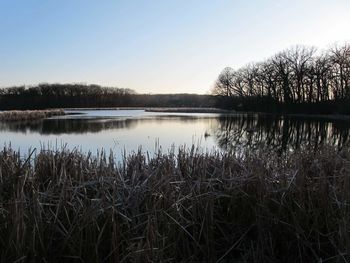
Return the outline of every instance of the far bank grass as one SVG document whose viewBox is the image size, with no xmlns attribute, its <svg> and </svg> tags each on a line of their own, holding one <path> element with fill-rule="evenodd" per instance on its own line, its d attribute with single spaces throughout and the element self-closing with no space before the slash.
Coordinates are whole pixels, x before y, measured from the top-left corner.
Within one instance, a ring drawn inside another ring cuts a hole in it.
<svg viewBox="0 0 350 263">
<path fill-rule="evenodd" d="M 191 107 L 170 107 L 166 108 L 162 107 L 163 108 L 146 108 L 145 111 L 150 112 L 161 112 L 180 113 L 224 113 L 235 112 L 222 109 L 216 108 L 211 108 Z"/>
<path fill-rule="evenodd" d="M 47 110 L 31 110 L 21 111 L 17 110 L 5 111 L 0 111 L 0 121 L 27 121 L 41 119 L 50 117 L 63 115 L 65 114 L 64 110 L 60 109 L 51 109 Z"/>
<path fill-rule="evenodd" d="M 159 154 L 151 157 L 140 152 L 126 156 L 121 164 L 116 164 L 113 154 L 86 155 L 78 151 L 35 151 L 26 159 L 21 159 L 19 153 L 7 148 L 0 150 L 0 262 L 213 262 L 349 262 L 350 250 L 350 148 L 339 152 L 331 147 L 326 147 L 315 153 L 310 150 L 302 150 L 279 157 L 263 148 L 254 151 L 246 150 L 238 156 L 219 153 L 205 153 L 181 150 L 177 153 Z"/>
<path fill-rule="evenodd" d="M 218 108 L 206 107 L 103 107 L 99 108 L 68 108 L 65 110 L 72 110 L 76 111 L 83 110 L 143 110 L 147 112 L 161 112 L 182 113 L 225 113 L 236 112 L 234 111 L 230 111 Z"/>
</svg>

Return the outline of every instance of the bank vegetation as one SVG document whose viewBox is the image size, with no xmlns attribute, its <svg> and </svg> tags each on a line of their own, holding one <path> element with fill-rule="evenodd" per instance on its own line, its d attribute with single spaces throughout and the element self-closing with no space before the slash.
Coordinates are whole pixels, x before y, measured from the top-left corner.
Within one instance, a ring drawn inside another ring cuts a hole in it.
<svg viewBox="0 0 350 263">
<path fill-rule="evenodd" d="M 65 111 L 61 109 L 51 109 L 47 110 L 23 110 L 25 111 L 18 110 L 4 111 L 0 111 L 0 121 L 29 121 L 47 118 L 54 116 L 58 116 L 65 115 Z"/>
</svg>

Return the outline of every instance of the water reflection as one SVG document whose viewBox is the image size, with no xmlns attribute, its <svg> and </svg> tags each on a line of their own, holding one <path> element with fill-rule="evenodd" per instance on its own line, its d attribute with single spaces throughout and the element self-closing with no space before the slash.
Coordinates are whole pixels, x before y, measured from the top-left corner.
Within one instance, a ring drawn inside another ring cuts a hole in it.
<svg viewBox="0 0 350 263">
<path fill-rule="evenodd" d="M 47 119 L 33 122 L 0 122 L 0 144 L 11 142 L 17 147 L 28 148 L 41 142 L 50 142 L 58 139 L 63 143 L 69 143 L 70 145 L 81 146 L 89 150 L 98 149 L 102 147 L 107 149 L 118 140 L 118 146 L 133 150 L 137 150 L 140 145 L 146 150 L 154 150 L 154 142 L 159 141 L 164 150 L 173 145 L 179 146 L 184 145 L 190 146 L 194 143 L 198 146 L 209 149 L 216 147 L 226 151 L 231 151 L 241 147 L 256 147 L 264 145 L 281 152 L 307 146 L 317 149 L 320 145 L 327 144 L 334 145 L 340 148 L 349 144 L 349 137 L 350 121 L 328 121 L 316 119 L 282 116 L 243 114 L 229 115 L 172 114 L 168 115 L 163 113 L 158 115 L 142 112 L 124 111 L 122 116 L 117 110 L 103 117 L 103 112 L 94 112 L 81 116 L 75 115 L 64 118 Z"/>
<path fill-rule="evenodd" d="M 5 131 L 25 133 L 31 132 L 32 133 L 37 133 L 45 135 L 53 134 L 57 135 L 64 134 L 74 134 L 95 133 L 110 129 L 118 129 L 131 128 L 136 125 L 135 121 L 130 119 L 118 120 L 105 120 L 79 119 L 49 119 L 32 122 L 18 122 L 0 123 L 0 130 Z"/>
<path fill-rule="evenodd" d="M 340 149 L 344 146 L 349 144 L 349 133 L 350 123 L 346 121 L 336 121 L 330 122 L 325 120 L 285 116 L 259 115 L 238 115 L 234 116 L 222 116 L 218 118 L 217 127 L 213 130 L 218 146 L 229 151 L 238 147 L 256 147 L 263 144 L 273 149 L 284 151 L 291 149 L 297 149 L 303 146 L 308 146 L 317 149 L 320 145 L 327 144 L 336 146 Z"/>
<path fill-rule="evenodd" d="M 47 119 L 35 121 L 23 122 L 0 122 L 0 132 L 3 131 L 26 133 L 37 133 L 45 135 L 75 134 L 96 133 L 106 130 L 121 129 L 134 129 L 137 125 L 141 125 L 145 123 L 156 123 L 173 122 L 192 123 L 203 118 L 196 116 L 168 116 L 164 115 L 162 116 L 154 116 L 138 118 L 105 118 L 101 117 L 97 118 L 87 118 L 84 116 L 80 117 L 58 118 Z"/>
</svg>

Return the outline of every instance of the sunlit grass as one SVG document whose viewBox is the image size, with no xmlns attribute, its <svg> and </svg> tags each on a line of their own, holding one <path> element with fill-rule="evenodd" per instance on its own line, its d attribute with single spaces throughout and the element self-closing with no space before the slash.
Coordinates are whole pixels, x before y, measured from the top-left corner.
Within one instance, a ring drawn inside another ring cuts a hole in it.
<svg viewBox="0 0 350 263">
<path fill-rule="evenodd" d="M 0 121 L 24 121 L 33 120 L 51 117 L 54 116 L 64 115 L 65 114 L 64 110 L 60 109 L 51 109 L 49 110 L 34 110 L 18 111 L 20 110 L 4 111 L 0 112 Z"/>
<path fill-rule="evenodd" d="M 124 161 L 117 165 L 114 154 L 87 155 L 75 150 L 47 151 L 32 152 L 27 159 L 22 159 L 19 153 L 7 148 L 0 151 L 0 261 L 5 262 L 20 260 L 31 262 L 60 262 L 64 261 L 89 262 L 207 262 L 309 262 L 345 262 L 349 260 L 350 148 L 339 152 L 329 146 L 315 153 L 310 150 L 302 150 L 281 156 L 269 152 L 263 148 L 254 151 L 246 150 L 238 156 L 219 153 L 202 153 L 193 149 L 189 151 L 181 150 L 177 153 L 159 154 L 151 157 L 140 152 L 125 156 Z"/>
</svg>

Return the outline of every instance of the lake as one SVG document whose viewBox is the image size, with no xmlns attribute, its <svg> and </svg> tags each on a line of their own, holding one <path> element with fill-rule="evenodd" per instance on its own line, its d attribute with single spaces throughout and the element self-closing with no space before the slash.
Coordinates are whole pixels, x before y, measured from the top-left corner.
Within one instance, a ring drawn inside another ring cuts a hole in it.
<svg viewBox="0 0 350 263">
<path fill-rule="evenodd" d="M 340 148 L 349 144 L 350 121 L 330 121 L 314 118 L 308 118 L 250 114 L 229 114 L 231 115 L 200 113 L 170 113 L 148 112 L 141 110 L 67 110 L 68 115 L 31 122 L 0 122 L 0 145 L 6 145 L 25 153 L 34 148 L 57 149 L 64 147 L 71 149 L 76 148 L 86 152 L 90 151 L 95 154 L 98 150 L 113 150 L 116 154 L 136 151 L 141 147 L 142 151 L 152 153 L 161 150 L 165 153 L 171 150 L 177 150 L 179 146 L 188 148 L 194 145 L 204 151 L 220 150 L 229 151 L 243 147 L 257 147 L 264 145 L 281 152 L 307 146 L 317 149 L 320 145 L 329 144 L 334 145 Z"/>
</svg>

